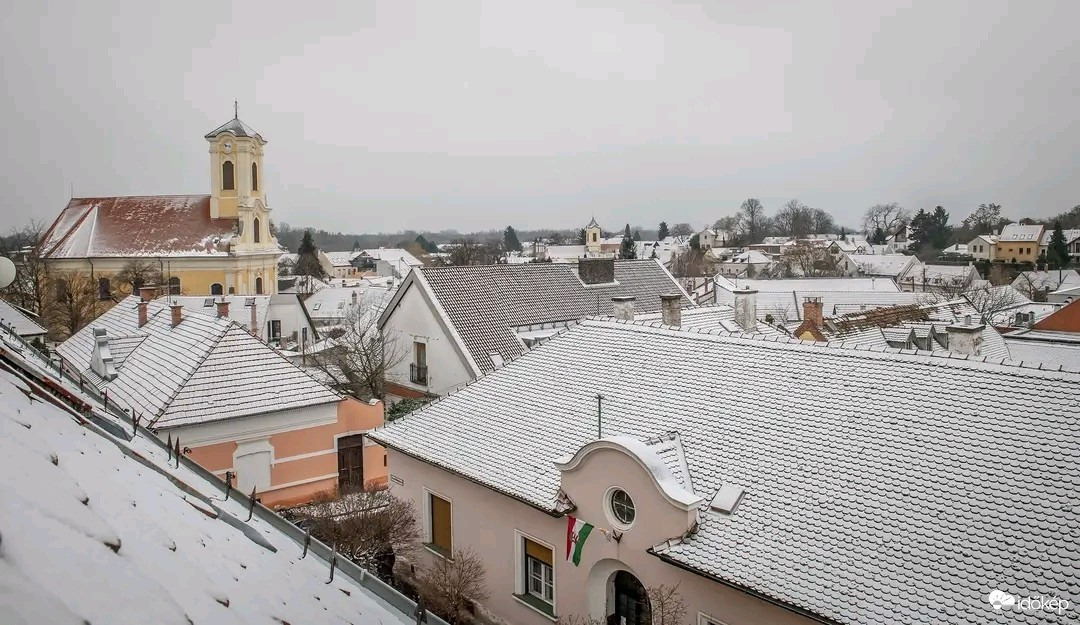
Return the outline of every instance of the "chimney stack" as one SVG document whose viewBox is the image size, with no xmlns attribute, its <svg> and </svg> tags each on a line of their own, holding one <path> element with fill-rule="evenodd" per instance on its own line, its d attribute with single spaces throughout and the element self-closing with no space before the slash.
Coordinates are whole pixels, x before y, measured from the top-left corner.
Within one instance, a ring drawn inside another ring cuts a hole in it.
<svg viewBox="0 0 1080 625">
<path fill-rule="evenodd" d="M 229 314 L 229 301 L 223 297 L 216 302 L 216 310 L 218 318 L 228 318 Z"/>
<path fill-rule="evenodd" d="M 255 298 L 251 298 L 252 303 L 250 309 L 250 333 L 257 338 L 259 337 L 259 332 L 260 330 L 257 319 L 257 307 Z"/>
<path fill-rule="evenodd" d="M 142 301 L 146 302 L 150 301 L 155 298 L 156 294 L 156 286 L 152 284 L 147 284 L 139 287 L 139 294 Z"/>
<path fill-rule="evenodd" d="M 824 329 L 823 308 L 823 304 L 820 297 L 808 297 L 804 299 L 803 308 L 803 320 L 812 322 L 819 329 Z"/>
<path fill-rule="evenodd" d="M 981 323 L 973 325 L 971 315 L 966 315 L 962 324 L 955 323 L 946 327 L 948 338 L 948 347 L 951 352 L 971 356 L 981 356 L 982 336 L 985 325 Z"/>
<path fill-rule="evenodd" d="M 634 307 L 635 297 L 631 296 L 612 297 L 613 316 L 617 319 L 627 321 L 634 321 Z"/>
<path fill-rule="evenodd" d="M 681 294 L 665 294 L 660 296 L 661 302 L 662 320 L 665 325 L 676 327 L 681 326 Z"/>
<path fill-rule="evenodd" d="M 148 301 L 144 300 L 140 300 L 137 305 L 138 311 L 138 327 L 143 327 L 148 321 Z"/>
<path fill-rule="evenodd" d="M 171 311 L 171 323 L 174 328 L 180 324 L 183 317 L 182 313 L 183 309 L 182 305 L 174 302 L 170 305 Z"/>
<path fill-rule="evenodd" d="M 586 285 L 593 284 L 609 284 L 615 282 L 614 271 L 614 259 L 608 258 L 583 258 L 578 260 L 579 279 Z"/>
<path fill-rule="evenodd" d="M 746 332 L 757 332 L 757 320 L 756 297 L 757 291 L 747 286 L 742 288 L 736 288 L 733 292 L 735 299 L 735 322 Z"/>
</svg>

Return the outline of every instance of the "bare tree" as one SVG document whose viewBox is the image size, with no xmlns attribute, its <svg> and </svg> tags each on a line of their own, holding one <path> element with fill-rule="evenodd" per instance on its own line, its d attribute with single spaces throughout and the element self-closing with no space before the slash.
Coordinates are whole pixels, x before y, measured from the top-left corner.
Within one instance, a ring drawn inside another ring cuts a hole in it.
<svg viewBox="0 0 1080 625">
<path fill-rule="evenodd" d="M 829 253 L 826 247 L 804 242 L 799 242 L 783 254 L 778 262 L 781 274 L 785 277 L 824 277 L 841 276 L 843 272 L 839 265 L 838 258 Z"/>
<path fill-rule="evenodd" d="M 705 260 L 705 252 L 699 249 L 690 248 L 673 254 L 670 264 L 670 269 L 673 275 L 677 277 L 694 277 L 706 275 L 707 271 L 707 264 Z"/>
<path fill-rule="evenodd" d="M 39 244 L 45 229 L 44 223 L 36 220 L 19 229 L 13 229 L 9 235 L 1 239 L 0 254 L 7 256 L 16 264 L 16 278 L 6 291 L 6 298 L 13 303 L 38 314 L 44 314 L 48 291 L 50 285 L 49 268 L 40 254 Z"/>
<path fill-rule="evenodd" d="M 339 335 L 333 338 L 331 346 L 311 357 L 315 366 L 335 382 L 336 389 L 363 399 L 377 398 L 382 399 L 385 395 L 385 385 L 387 372 L 405 359 L 406 352 L 399 342 L 381 332 L 377 326 L 379 309 L 371 307 L 352 306 L 347 312 Z"/>
<path fill-rule="evenodd" d="M 775 227 L 785 236 L 796 238 L 806 236 L 813 227 L 813 210 L 795 198 L 781 206 L 773 220 Z"/>
<path fill-rule="evenodd" d="M 51 286 L 45 300 L 45 318 L 54 337 L 60 339 L 73 335 L 95 318 L 103 311 L 98 286 L 89 275 L 77 272 L 57 272 L 52 274 Z"/>
<path fill-rule="evenodd" d="M 651 620 L 652 625 L 682 625 L 687 609 L 678 591 L 679 584 L 673 586 L 663 585 L 647 588 L 647 594 L 650 606 Z"/>
<path fill-rule="evenodd" d="M 341 494 L 330 492 L 322 493 L 312 504 L 290 510 L 287 516 L 294 522 L 309 521 L 312 535 L 327 544 L 336 544 L 339 551 L 363 567 L 377 572 L 385 580 L 392 578 L 393 562 L 398 557 L 410 557 L 420 539 L 420 531 L 416 519 L 416 512 L 411 501 L 394 497 L 388 489 L 369 482 L 365 489 Z"/>
<path fill-rule="evenodd" d="M 114 277 L 113 282 L 113 289 L 119 295 L 127 295 L 133 293 L 142 286 L 149 285 L 165 286 L 164 277 L 159 264 L 154 262 L 140 259 L 132 259 L 126 263 Z"/>
<path fill-rule="evenodd" d="M 878 228 L 887 235 L 895 232 L 901 225 L 910 222 L 910 213 L 896 202 L 885 204 L 877 204 L 866 210 L 863 219 L 863 231 L 869 238 Z"/>
<path fill-rule="evenodd" d="M 480 258 L 482 254 L 481 246 L 472 240 L 465 237 L 454 242 L 453 247 L 450 248 L 447 260 L 450 264 L 462 266 L 476 264 L 480 264 Z"/>
<path fill-rule="evenodd" d="M 813 232 L 819 234 L 825 234 L 833 232 L 836 226 L 833 217 L 825 210 L 819 208 L 817 209 L 812 209 L 811 215 L 812 227 Z"/>
<path fill-rule="evenodd" d="M 678 223 L 671 227 L 670 232 L 671 236 L 691 236 L 694 232 L 694 228 L 688 223 Z"/>
<path fill-rule="evenodd" d="M 741 204 L 740 210 L 743 225 L 750 244 L 754 244 L 759 242 L 764 238 L 768 224 L 768 218 L 766 217 L 764 207 L 758 199 L 754 198 L 749 198 Z"/>
<path fill-rule="evenodd" d="M 482 558 L 470 548 L 455 550 L 452 558 L 437 557 L 433 559 L 432 565 L 422 572 L 419 579 L 419 591 L 428 608 L 443 618 L 452 625 L 459 625 L 468 619 L 470 605 L 474 602 L 482 602 L 489 596 L 485 580 L 485 571 Z"/>
</svg>

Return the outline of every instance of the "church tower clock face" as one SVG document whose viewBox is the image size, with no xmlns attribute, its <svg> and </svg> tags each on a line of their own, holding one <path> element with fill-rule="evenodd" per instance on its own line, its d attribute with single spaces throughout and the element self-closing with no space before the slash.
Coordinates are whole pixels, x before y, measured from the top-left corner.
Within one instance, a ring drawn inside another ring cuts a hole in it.
<svg viewBox="0 0 1080 625">
<path fill-rule="evenodd" d="M 231 141 L 226 141 L 223 145 L 223 149 L 226 154 L 228 154 L 232 152 L 233 145 Z"/>
</svg>

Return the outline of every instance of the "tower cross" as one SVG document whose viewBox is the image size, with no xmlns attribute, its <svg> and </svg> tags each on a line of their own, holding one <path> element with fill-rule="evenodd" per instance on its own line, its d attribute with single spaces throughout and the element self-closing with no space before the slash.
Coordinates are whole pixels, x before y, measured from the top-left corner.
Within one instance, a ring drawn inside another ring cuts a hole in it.
<svg viewBox="0 0 1080 625">
<path fill-rule="evenodd" d="M 238 101 L 234 99 L 234 119 L 238 119 Z"/>
</svg>

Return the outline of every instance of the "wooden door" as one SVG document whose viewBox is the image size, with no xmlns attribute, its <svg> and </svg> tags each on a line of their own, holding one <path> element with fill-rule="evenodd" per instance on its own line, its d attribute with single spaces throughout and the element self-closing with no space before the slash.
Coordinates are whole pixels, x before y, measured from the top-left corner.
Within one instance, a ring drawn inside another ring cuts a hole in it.
<svg viewBox="0 0 1080 625">
<path fill-rule="evenodd" d="M 343 492 L 362 489 L 364 485 L 363 463 L 364 435 L 360 434 L 338 438 L 338 456 L 339 490 Z"/>
</svg>

